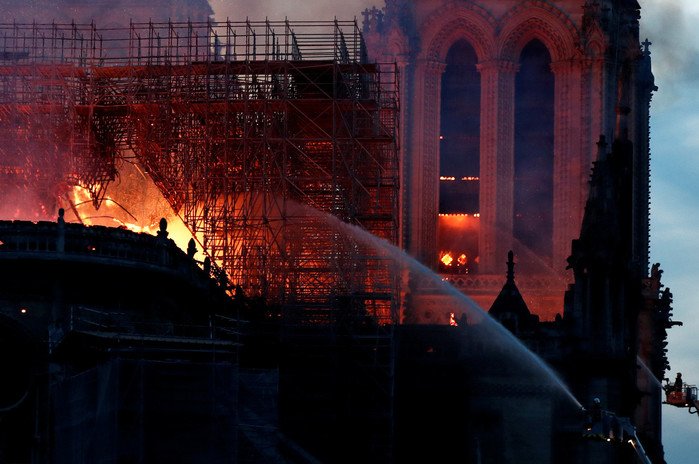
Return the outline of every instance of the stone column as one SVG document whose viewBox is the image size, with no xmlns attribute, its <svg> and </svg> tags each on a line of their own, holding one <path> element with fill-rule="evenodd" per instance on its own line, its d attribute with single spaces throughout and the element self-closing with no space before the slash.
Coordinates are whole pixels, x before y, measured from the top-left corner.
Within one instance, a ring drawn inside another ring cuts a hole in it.
<svg viewBox="0 0 699 464">
<path fill-rule="evenodd" d="M 410 234 L 409 220 L 410 216 L 409 207 L 410 207 L 408 186 L 406 180 L 410 178 L 410 163 L 407 162 L 409 150 L 407 142 L 409 135 L 409 116 L 411 113 L 411 103 L 409 99 L 410 77 L 410 73 L 413 67 L 409 67 L 410 62 L 406 57 L 399 56 L 396 60 L 397 65 L 399 89 L 399 125 L 398 142 L 400 174 L 400 190 L 398 202 L 399 216 L 399 229 L 398 244 L 401 249 L 408 249 Z"/>
<path fill-rule="evenodd" d="M 429 267 L 435 267 L 437 260 L 436 230 L 438 218 L 439 170 L 439 142 L 440 120 L 441 77 L 447 65 L 435 60 L 417 60 L 415 71 L 414 92 L 412 111 L 412 128 L 411 147 L 407 150 L 410 154 L 410 178 L 406 201 L 410 202 L 410 235 L 408 243 L 408 252 Z"/>
<path fill-rule="evenodd" d="M 582 67 L 579 61 L 567 60 L 552 63 L 551 68 L 555 77 L 554 116 L 553 201 L 553 216 L 552 265 L 554 269 L 565 269 L 566 261 L 571 252 L 571 241 L 579 235 L 584 205 L 579 200 L 580 179 L 588 180 L 589 172 L 582 161 L 588 156 L 582 152 L 583 127 L 580 116 L 583 112 L 581 78 L 582 80 Z"/>
<path fill-rule="evenodd" d="M 603 88 L 604 76 L 604 58 L 585 58 L 581 64 L 582 93 L 581 97 L 584 110 L 579 117 L 584 128 L 582 136 L 581 162 L 583 166 L 583 176 L 579 181 L 579 195 L 578 202 L 583 213 L 587 199 L 589 188 L 589 178 L 592 168 L 592 162 L 596 159 L 598 150 L 597 143 L 602 135 L 608 136 L 604 127 L 604 92 Z"/>
<path fill-rule="evenodd" d="M 513 216 L 514 146 L 514 101 L 515 77 L 518 67 L 516 63 L 509 61 L 486 61 L 478 64 L 477 68 L 481 75 L 480 185 L 479 200 L 480 226 L 479 249 L 480 262 L 479 267 L 481 273 L 498 273 L 502 271 L 502 265 L 512 244 Z"/>
<path fill-rule="evenodd" d="M 589 108 L 589 117 L 590 131 L 588 135 L 589 150 L 587 154 L 590 163 L 594 160 L 597 153 L 597 148 L 596 143 L 599 139 L 601 135 L 605 135 L 608 139 L 613 135 L 606 132 L 605 117 L 605 100 L 607 92 L 604 87 L 605 75 L 605 69 L 604 58 L 591 58 L 585 61 L 585 69 L 589 91 L 583 96 L 588 100 Z"/>
</svg>

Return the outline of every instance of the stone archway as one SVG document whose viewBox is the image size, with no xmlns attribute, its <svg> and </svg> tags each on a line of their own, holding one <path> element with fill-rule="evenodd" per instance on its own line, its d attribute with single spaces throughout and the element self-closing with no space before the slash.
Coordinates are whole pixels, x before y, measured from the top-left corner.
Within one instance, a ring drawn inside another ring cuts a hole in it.
<svg viewBox="0 0 699 464">
<path fill-rule="evenodd" d="M 560 9 L 543 0 L 528 0 L 520 3 L 506 13 L 499 21 L 498 46 L 498 55 L 503 59 L 513 60 L 520 54 L 525 45 L 533 39 L 539 39 L 549 50 L 553 62 L 569 59 L 579 56 L 579 51 L 577 45 L 580 32 L 567 14 Z"/>
<path fill-rule="evenodd" d="M 552 247 L 550 265 L 552 272 L 562 273 L 565 266 L 565 260 L 569 252 L 570 242 L 581 226 L 583 203 L 579 200 L 580 180 L 588 168 L 581 141 L 584 131 L 580 116 L 583 112 L 582 103 L 583 55 L 578 46 L 580 32 L 568 17 L 556 7 L 540 0 L 531 0 L 520 4 L 503 17 L 498 40 L 498 58 L 505 61 L 518 62 L 523 49 L 534 40 L 541 42 L 550 53 L 554 84 L 553 168 L 552 175 L 553 192 L 552 219 Z"/>
<path fill-rule="evenodd" d="M 457 43 L 465 43 L 472 47 L 479 63 L 490 59 L 495 49 L 495 20 L 487 11 L 472 4 L 452 1 L 437 9 L 418 26 L 422 50 L 416 57 L 413 73 L 414 90 L 410 99 L 413 106 L 411 125 L 411 148 L 406 154 L 406 163 L 410 165 L 407 191 L 411 191 L 411 202 L 408 215 L 409 233 L 408 250 L 426 264 L 437 266 L 437 228 L 439 205 L 439 158 L 440 154 L 439 139 L 441 106 L 440 102 L 442 79 L 449 50 Z"/>
</svg>

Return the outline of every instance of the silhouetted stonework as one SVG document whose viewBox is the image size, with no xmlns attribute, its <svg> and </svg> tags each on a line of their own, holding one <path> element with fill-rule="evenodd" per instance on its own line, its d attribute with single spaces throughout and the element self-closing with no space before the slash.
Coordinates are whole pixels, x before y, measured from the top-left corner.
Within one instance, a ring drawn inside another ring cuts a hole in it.
<svg viewBox="0 0 699 464">
<path fill-rule="evenodd" d="M 236 386 L 238 341 L 232 319 L 234 303 L 211 276 L 167 238 L 166 224 L 162 224 L 157 237 L 120 229 L 64 223 L 62 210 L 57 222 L 0 221 L 0 342 L 2 346 L 3 385 L 0 390 L 0 462 L 46 462 L 65 463 L 138 460 L 150 461 L 229 462 L 235 454 Z"/>
<path fill-rule="evenodd" d="M 666 329 L 673 326 L 668 289 L 662 290 L 659 265 L 655 264 L 649 274 L 646 263 L 638 259 L 634 242 L 637 210 L 634 206 L 635 178 L 638 167 L 635 162 L 634 146 L 625 136 L 623 113 L 618 121 L 619 133 L 610 150 L 603 137 L 598 142 L 598 156 L 592 172 L 589 197 L 579 238 L 573 241 L 571 254 L 568 259 L 575 281 L 566 294 L 564 321 L 570 342 L 569 360 L 561 359 L 563 371 L 578 379 L 579 397 L 588 400 L 597 397 L 612 410 L 632 419 L 646 450 L 654 462 L 664 462 L 661 438 L 661 389 L 656 379 L 663 379 L 669 365 L 665 356 Z M 566 362 L 575 362 L 575 367 L 565 367 Z"/>
</svg>

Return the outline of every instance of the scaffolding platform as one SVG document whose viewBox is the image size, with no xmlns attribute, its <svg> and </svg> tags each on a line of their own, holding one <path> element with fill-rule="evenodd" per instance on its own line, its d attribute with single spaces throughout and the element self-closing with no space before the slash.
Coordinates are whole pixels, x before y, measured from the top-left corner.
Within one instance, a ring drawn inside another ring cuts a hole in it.
<svg viewBox="0 0 699 464">
<path fill-rule="evenodd" d="M 399 179 L 398 142 L 399 84 L 396 63 L 368 63 L 363 37 L 355 21 L 281 21 L 132 23 L 128 28 L 99 29 L 94 24 L 0 24 L 0 158 L 4 163 L 0 178 L 13 178 L 12 188 L 40 185 L 44 203 L 70 201 L 64 193 L 77 185 L 87 190 L 95 207 L 100 207 L 122 161 L 139 164 L 190 230 L 209 259 L 211 272 L 238 295 L 280 308 L 281 330 L 280 386 L 285 404 L 300 402 L 308 408 L 282 408 L 282 428 L 315 418 L 305 431 L 324 430 L 349 442 L 365 439 L 366 432 L 348 430 L 343 418 L 354 424 L 371 421 L 372 439 L 363 450 L 381 460 L 390 455 L 393 381 L 392 339 L 394 326 L 399 322 L 399 274 L 389 252 L 378 243 L 398 244 Z M 236 349 L 226 341 L 169 334 L 96 329 L 84 326 L 70 332 L 84 343 L 190 347 Z M 357 374 L 342 396 L 328 402 L 322 388 L 334 386 L 337 373 Z M 302 447 L 315 439 L 302 431 L 291 438 Z M 350 416 L 339 412 L 362 403 Z"/>
</svg>

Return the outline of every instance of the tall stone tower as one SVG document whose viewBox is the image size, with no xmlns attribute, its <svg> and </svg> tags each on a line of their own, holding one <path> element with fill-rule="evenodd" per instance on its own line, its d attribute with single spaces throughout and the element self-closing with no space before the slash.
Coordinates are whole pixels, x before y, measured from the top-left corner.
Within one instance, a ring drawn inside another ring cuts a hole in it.
<svg viewBox="0 0 699 464">
<path fill-rule="evenodd" d="M 500 291 L 502 258 L 512 248 L 520 265 L 519 286 L 532 311 L 547 321 L 561 311 L 564 291 L 571 278 L 565 269 L 571 241 L 580 231 L 592 162 L 596 159 L 596 142 L 602 134 L 610 141 L 624 131 L 633 145 L 633 261 L 648 267 L 649 105 L 654 86 L 647 43 L 639 42 L 640 6 L 636 0 L 386 0 L 384 7 L 365 11 L 364 27 L 370 59 L 397 62 L 401 73 L 402 245 L 408 252 L 439 272 L 487 309 Z M 442 322 L 446 315 L 436 310 L 411 316 L 423 322 Z"/>
</svg>

